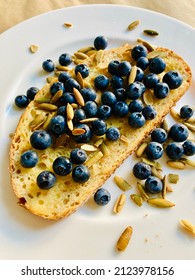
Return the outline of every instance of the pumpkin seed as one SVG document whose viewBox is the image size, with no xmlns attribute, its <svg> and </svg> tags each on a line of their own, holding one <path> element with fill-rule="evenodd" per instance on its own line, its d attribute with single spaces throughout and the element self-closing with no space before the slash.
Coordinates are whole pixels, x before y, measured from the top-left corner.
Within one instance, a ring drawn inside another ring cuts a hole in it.
<svg viewBox="0 0 195 280">
<path fill-rule="evenodd" d="M 93 152 L 91 151 L 96 151 L 97 149 L 98 148 L 94 146 L 89 144 L 83 144 L 82 146 L 81 144 L 81 149 L 85 150 L 86 151 Z"/>
<path fill-rule="evenodd" d="M 120 140 L 128 144 L 131 142 L 129 140 L 126 136 L 122 135 L 121 135 L 120 138 Z"/>
<path fill-rule="evenodd" d="M 154 99 L 151 91 L 150 90 L 146 90 L 143 94 L 143 100 L 146 105 L 153 105 L 154 101 Z"/>
<path fill-rule="evenodd" d="M 181 222 L 181 225 L 191 233 L 195 235 L 195 227 L 190 221 L 182 219 L 180 222 Z"/>
<path fill-rule="evenodd" d="M 126 201 L 126 197 L 125 194 L 121 194 L 117 199 L 114 205 L 113 211 L 114 213 L 118 213 L 122 211 L 123 208 Z"/>
<path fill-rule="evenodd" d="M 143 33 L 151 36 L 156 36 L 160 34 L 157 32 L 157 31 L 149 29 L 145 29 L 144 31 L 143 29 Z"/>
<path fill-rule="evenodd" d="M 140 23 L 140 20 L 137 20 L 133 21 L 133 22 L 129 24 L 127 29 L 131 31 L 132 30 L 136 28 Z"/>
<path fill-rule="evenodd" d="M 149 195 L 147 193 L 144 189 L 143 185 L 141 183 L 137 182 L 137 188 L 140 194 L 143 199 L 143 200 L 147 201 L 149 199 Z"/>
<path fill-rule="evenodd" d="M 155 161 L 148 158 L 143 157 L 142 159 L 142 163 L 143 162 L 151 166 L 155 166 L 156 165 Z"/>
<path fill-rule="evenodd" d="M 77 52 L 82 53 L 86 53 L 92 50 L 95 50 L 95 48 L 90 46 L 86 47 L 84 47 L 79 49 Z"/>
<path fill-rule="evenodd" d="M 125 180 L 120 176 L 116 175 L 114 176 L 114 180 L 116 184 L 122 191 L 126 191 L 132 188 L 132 186 Z"/>
<path fill-rule="evenodd" d="M 147 58 L 150 59 L 157 57 L 162 57 L 160 58 L 166 57 L 166 53 L 160 50 L 154 50 L 152 51 L 147 54 Z"/>
<path fill-rule="evenodd" d="M 102 138 L 97 139 L 94 143 L 94 146 L 97 147 L 98 147 L 103 143 L 104 139 Z"/>
<path fill-rule="evenodd" d="M 77 75 L 76 75 L 78 83 L 80 84 L 81 88 L 83 88 L 85 84 L 84 81 L 84 80 L 80 72 L 77 72 Z"/>
<path fill-rule="evenodd" d="M 191 118 L 186 121 L 186 122 L 191 124 L 195 124 L 195 118 Z"/>
<path fill-rule="evenodd" d="M 136 203 L 139 207 L 142 206 L 143 200 L 141 196 L 136 194 L 131 194 L 130 197 L 133 201 L 134 203 L 135 201 L 135 205 Z"/>
<path fill-rule="evenodd" d="M 153 166 L 152 165 L 151 171 L 152 175 L 160 179 L 161 181 L 163 178 L 163 176 L 159 170 L 158 170 Z"/>
<path fill-rule="evenodd" d="M 118 251 L 120 251 L 120 252 L 125 250 L 128 245 L 131 238 L 133 232 L 133 228 L 130 226 L 128 226 L 123 232 L 119 238 L 117 242 L 117 245 L 116 246 Z"/>
<path fill-rule="evenodd" d="M 178 122 L 183 122 L 183 120 L 180 116 L 180 114 L 176 112 L 173 108 L 171 108 L 170 113 L 174 120 Z"/>
<path fill-rule="evenodd" d="M 58 108 L 56 105 L 48 103 L 40 103 L 39 105 L 38 103 L 38 108 L 41 109 L 48 111 L 56 111 Z"/>
<path fill-rule="evenodd" d="M 72 120 L 74 117 L 74 111 L 72 106 L 70 106 L 72 105 L 68 103 L 66 108 L 66 112 L 68 120 Z"/>
<path fill-rule="evenodd" d="M 150 50 L 150 52 L 155 50 L 155 49 L 151 44 L 146 41 L 141 39 L 142 38 L 138 38 L 137 41 L 138 43 L 142 43 L 147 49 L 149 52 Z"/>
<path fill-rule="evenodd" d="M 186 159 L 185 162 L 186 164 L 192 167 L 195 167 L 195 161 L 189 160 L 191 159 Z"/>
<path fill-rule="evenodd" d="M 82 60 L 89 58 L 88 57 L 85 53 L 81 52 L 76 51 L 78 52 L 74 53 L 74 56 L 79 59 L 83 59 Z"/>
<path fill-rule="evenodd" d="M 73 27 L 73 24 L 68 22 L 66 22 L 62 25 L 65 25 L 63 26 L 69 28 Z"/>
<path fill-rule="evenodd" d="M 192 124 L 187 122 L 184 122 L 184 125 L 186 125 L 188 129 L 192 131 L 193 132 L 195 132 L 195 125 Z"/>
<path fill-rule="evenodd" d="M 29 48 L 31 52 L 31 53 L 35 53 L 39 50 L 39 46 L 37 45 L 32 44 L 32 46 L 31 44 Z"/>
<path fill-rule="evenodd" d="M 58 80 L 56 77 L 52 76 L 48 76 L 46 79 L 47 83 L 53 83 Z"/>
<path fill-rule="evenodd" d="M 72 131 L 74 128 L 73 124 L 72 119 L 68 119 L 67 121 L 67 125 L 70 131 Z"/>
<path fill-rule="evenodd" d="M 56 68 L 57 70 L 64 71 L 69 71 L 70 70 L 67 66 L 57 65 Z"/>
<path fill-rule="evenodd" d="M 164 119 L 161 125 L 162 129 L 163 128 L 167 133 L 169 129 L 168 122 Z"/>
<path fill-rule="evenodd" d="M 103 157 L 103 153 L 100 151 L 98 151 L 94 153 L 92 157 L 88 160 L 87 161 L 85 164 L 87 167 L 90 167 L 95 164 Z"/>
<path fill-rule="evenodd" d="M 133 83 L 135 80 L 137 72 L 137 66 L 135 65 L 133 66 L 132 66 L 130 74 L 129 73 L 128 84 L 129 84 Z"/>
<path fill-rule="evenodd" d="M 43 113 L 41 114 L 37 114 L 35 117 L 29 124 L 30 129 L 33 131 L 37 129 L 42 126 L 47 118 L 47 116 Z"/>
<path fill-rule="evenodd" d="M 169 175 L 168 173 L 168 181 L 171 183 L 176 184 L 179 180 L 179 175 L 178 174 L 174 174 L 170 173 Z"/>
<path fill-rule="evenodd" d="M 43 129 L 46 129 L 48 126 L 52 118 L 55 114 L 55 112 L 53 112 L 49 114 L 46 119 L 43 125 Z"/>
<path fill-rule="evenodd" d="M 96 117 L 93 117 L 85 119 L 78 121 L 81 123 L 88 123 L 92 122 L 96 120 L 98 120 L 98 118 Z"/>
<path fill-rule="evenodd" d="M 172 167 L 173 168 L 180 169 L 184 169 L 185 168 L 185 164 L 184 163 L 180 161 L 168 160 L 167 162 L 168 166 Z"/>
<path fill-rule="evenodd" d="M 82 106 L 86 105 L 85 104 L 84 98 L 83 97 L 79 91 L 78 89 L 74 88 L 73 89 L 73 93 L 78 104 Z"/>
<path fill-rule="evenodd" d="M 64 91 L 60 90 L 59 91 L 58 90 L 52 98 L 51 98 L 50 102 L 52 103 L 56 103 L 60 98 L 63 94 L 63 92 Z"/>
<path fill-rule="evenodd" d="M 103 154 L 106 156 L 110 154 L 110 151 L 108 147 L 105 142 L 104 140 L 100 146 L 100 148 Z"/>
<path fill-rule="evenodd" d="M 166 208 L 175 206 L 176 205 L 172 202 L 168 200 L 161 198 L 151 198 L 147 200 L 148 203 L 154 206 L 162 208 Z"/>
<path fill-rule="evenodd" d="M 144 141 L 136 151 L 136 153 L 137 157 L 141 157 L 143 154 L 147 146 L 147 143 L 145 142 Z"/>
<path fill-rule="evenodd" d="M 36 99 L 34 101 L 39 104 L 44 103 L 50 103 L 50 98 L 47 98 L 44 97 Z"/>
</svg>

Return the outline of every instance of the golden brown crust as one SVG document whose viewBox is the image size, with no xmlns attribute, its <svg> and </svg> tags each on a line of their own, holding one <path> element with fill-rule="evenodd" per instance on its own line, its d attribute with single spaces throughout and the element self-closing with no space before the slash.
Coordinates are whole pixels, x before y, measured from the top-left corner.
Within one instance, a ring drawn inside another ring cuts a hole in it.
<svg viewBox="0 0 195 280">
<path fill-rule="evenodd" d="M 21 153 L 31 148 L 29 138 L 32 132 L 28 125 L 34 118 L 37 113 L 43 113 L 43 111 L 39 110 L 35 101 L 32 101 L 21 117 L 15 132 L 10 149 L 10 172 L 13 189 L 16 195 L 19 200 L 19 204 L 29 210 L 34 214 L 48 219 L 55 220 L 66 217 L 75 211 L 99 188 L 103 185 L 103 184 L 128 156 L 133 153 L 154 128 L 158 126 L 169 112 L 171 107 L 180 99 L 190 86 L 192 76 L 190 68 L 186 62 L 179 56 L 172 51 L 164 48 L 158 48 L 158 50 L 163 52 L 164 58 L 167 64 L 166 72 L 172 68 L 178 70 L 183 76 L 183 81 L 182 86 L 175 90 L 171 90 L 171 93 L 164 99 L 155 100 L 154 107 L 158 113 L 156 119 L 146 122 L 143 128 L 137 129 L 130 128 L 128 124 L 127 118 L 119 119 L 112 117 L 108 121 L 108 126 L 114 125 L 120 128 L 121 135 L 129 139 L 129 143 L 120 140 L 112 143 L 106 142 L 109 154 L 104 156 L 90 167 L 91 177 L 85 184 L 79 184 L 73 181 L 70 174 L 64 177 L 57 175 L 57 182 L 55 186 L 49 190 L 41 190 L 36 184 L 36 177 L 42 170 L 46 169 L 52 171 L 52 163 L 55 158 L 60 155 L 69 155 L 71 149 L 75 144 L 70 141 L 67 145 L 56 148 L 49 148 L 44 151 L 37 151 L 39 156 L 39 162 L 37 166 L 30 170 L 23 168 L 19 162 Z M 105 51 L 96 58 L 96 53 L 84 62 L 91 66 L 95 64 L 91 76 L 84 82 L 91 84 L 95 75 L 102 73 L 106 73 L 106 68 L 109 60 L 118 58 L 122 60 L 127 60 L 131 61 L 129 54 L 130 46 L 126 45 L 120 48 Z M 47 83 L 39 93 L 36 98 L 48 96 L 49 86 Z M 96 152 L 89 153 L 89 158 L 93 157 Z"/>
</svg>

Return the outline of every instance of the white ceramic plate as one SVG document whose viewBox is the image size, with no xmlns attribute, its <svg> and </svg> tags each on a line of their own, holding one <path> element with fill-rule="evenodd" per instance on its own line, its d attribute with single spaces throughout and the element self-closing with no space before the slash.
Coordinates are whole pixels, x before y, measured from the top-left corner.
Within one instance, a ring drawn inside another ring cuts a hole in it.
<svg viewBox="0 0 195 280">
<path fill-rule="evenodd" d="M 8 157 L 10 141 L 9 134 L 13 132 L 18 121 L 21 111 L 16 109 L 13 105 L 13 101 L 16 95 L 23 93 L 31 86 L 43 87 L 46 77 L 41 70 L 41 65 L 43 60 L 50 58 L 56 61 L 61 53 L 66 52 L 72 53 L 81 47 L 92 45 L 94 38 L 98 35 L 105 35 L 108 39 L 109 47 L 118 46 L 126 42 L 134 43 L 138 37 L 146 40 L 154 44 L 172 49 L 184 58 L 191 66 L 193 73 L 195 73 L 194 59 L 195 31 L 191 27 L 164 15 L 141 9 L 114 5 L 91 5 L 57 10 L 31 19 L 22 23 L 7 31 L 0 36 L 0 51 L 1 73 L 0 95 L 1 99 L 0 106 L 0 239 L 0 259 L 152 259 L 193 259 L 195 255 L 195 239 L 180 229 L 179 222 L 181 218 L 191 220 L 195 225 L 195 170 L 189 169 L 180 172 L 164 168 L 164 173 L 180 173 L 179 183 L 173 187 L 174 192 L 167 195 L 168 199 L 175 202 L 176 206 L 170 209 L 159 209 L 148 206 L 146 203 L 141 207 L 136 206 L 130 201 L 129 196 L 134 190 L 127 192 L 127 201 L 121 214 L 115 215 L 112 212 L 114 201 L 121 192 L 113 182 L 113 175 L 104 186 L 111 192 L 112 200 L 106 207 L 97 207 L 91 200 L 77 212 L 68 218 L 55 222 L 48 221 L 33 215 L 17 205 L 16 200 L 11 188 L 8 170 Z M 130 224 L 134 230 L 130 244 L 124 253 L 118 253 L 115 249 L 116 242 L 121 233 Z M 135 184 L 131 171 L 135 160 L 130 156 L 116 172 L 131 183 Z M 195 104 L 195 87 L 194 80 L 188 92 L 178 104 L 177 109 L 183 104 Z M 159 31 L 159 37 L 148 37 L 141 32 L 145 29 L 153 29 Z M 127 31 L 128 24 L 138 18 L 142 23 L 133 31 Z M 31 44 L 37 44 L 41 49 L 35 54 L 30 53 L 28 48 Z M 69 22 L 73 24 L 72 28 L 63 27 L 64 22 Z"/>
</svg>

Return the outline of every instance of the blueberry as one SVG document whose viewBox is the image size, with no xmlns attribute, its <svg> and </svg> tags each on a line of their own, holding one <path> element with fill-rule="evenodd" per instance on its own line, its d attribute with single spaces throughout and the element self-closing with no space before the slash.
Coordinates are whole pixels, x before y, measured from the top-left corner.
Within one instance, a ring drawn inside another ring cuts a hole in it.
<svg viewBox="0 0 195 280">
<path fill-rule="evenodd" d="M 68 78 L 70 79 L 67 79 L 65 83 L 65 87 L 67 91 L 73 92 L 73 88 L 75 88 L 79 90 L 80 92 L 81 87 L 79 83 L 74 79 L 72 78 Z"/>
<path fill-rule="evenodd" d="M 66 115 L 66 106 L 60 106 L 57 111 L 57 115 L 67 116 Z"/>
<path fill-rule="evenodd" d="M 65 66 L 67 66 L 71 64 L 72 63 L 72 59 L 71 55 L 68 54 L 68 53 L 64 53 L 60 55 L 58 60 L 59 60 L 60 65 Z"/>
<path fill-rule="evenodd" d="M 29 102 L 29 98 L 25 95 L 19 95 L 15 97 L 15 105 L 19 108 L 24 108 L 28 106 Z"/>
<path fill-rule="evenodd" d="M 97 116 L 100 118 L 104 120 L 108 119 L 111 115 L 112 114 L 111 107 L 107 105 L 100 105 L 98 109 Z"/>
<path fill-rule="evenodd" d="M 56 182 L 56 177 L 52 172 L 48 171 L 42 171 L 37 177 L 37 185 L 42 189 L 47 190 L 53 187 Z"/>
<path fill-rule="evenodd" d="M 80 73 L 83 78 L 84 78 L 88 77 L 89 73 L 89 67 L 85 64 L 78 64 L 77 66 L 76 64 L 75 71 L 76 76 L 78 72 Z"/>
<path fill-rule="evenodd" d="M 60 156 L 56 158 L 53 163 L 53 168 L 54 172 L 60 176 L 64 176 L 69 174 L 72 170 L 72 164 L 69 159 L 70 158 L 68 158 L 64 156 Z"/>
<path fill-rule="evenodd" d="M 108 87 L 109 83 L 109 79 L 104 75 L 98 75 L 94 80 L 94 84 L 97 89 L 102 90 L 106 89 Z"/>
<path fill-rule="evenodd" d="M 82 88 L 80 92 L 81 93 L 83 97 L 85 102 L 88 101 L 95 101 L 95 100 L 97 96 L 97 94 L 95 90 L 91 88 Z"/>
<path fill-rule="evenodd" d="M 80 122 L 80 120 L 86 119 L 86 114 L 84 110 L 80 108 L 79 108 L 75 110 L 74 113 L 73 123 L 76 124 Z"/>
<path fill-rule="evenodd" d="M 128 118 L 128 122 L 131 127 L 136 128 L 140 128 L 145 124 L 146 120 L 142 113 L 143 112 L 134 112 L 130 114 Z"/>
<path fill-rule="evenodd" d="M 184 153 L 184 149 L 182 145 L 183 144 L 173 142 L 171 143 L 169 143 L 166 148 L 166 153 L 169 158 L 173 160 L 177 160 L 181 158 L 182 157 Z"/>
<path fill-rule="evenodd" d="M 106 37 L 102 36 L 97 36 L 94 41 L 94 46 L 96 50 L 98 50 L 102 49 L 102 50 L 106 48 L 108 44 L 108 41 Z"/>
<path fill-rule="evenodd" d="M 164 60 L 163 59 L 159 57 L 156 57 L 150 60 L 149 61 L 149 68 L 152 73 L 158 74 L 162 73 L 165 69 L 166 68 L 166 64 Z"/>
<path fill-rule="evenodd" d="M 127 97 L 126 94 L 126 92 L 124 88 L 118 88 L 114 90 L 114 93 L 118 101 L 125 101 Z"/>
<path fill-rule="evenodd" d="M 50 92 L 53 97 L 58 91 L 62 90 L 64 93 L 65 89 L 64 84 L 61 82 L 55 82 L 51 85 L 50 90 Z"/>
<path fill-rule="evenodd" d="M 98 119 L 92 122 L 92 129 L 94 134 L 98 136 L 100 136 L 105 134 L 107 130 L 107 125 L 105 121 L 100 119 Z"/>
<path fill-rule="evenodd" d="M 30 142 L 32 147 L 39 150 L 43 150 L 47 148 L 52 144 L 52 140 L 51 136 L 47 131 L 43 130 L 36 130 L 31 134 L 30 138 Z"/>
<path fill-rule="evenodd" d="M 90 172 L 87 166 L 80 164 L 73 168 L 72 175 L 73 180 L 79 183 L 84 183 L 89 180 L 90 176 Z"/>
<path fill-rule="evenodd" d="M 195 153 L 195 143 L 189 140 L 186 140 L 183 144 L 184 154 L 187 156 L 193 156 Z"/>
<path fill-rule="evenodd" d="M 86 152 L 82 149 L 78 148 L 76 148 L 72 150 L 70 154 L 70 159 L 73 163 L 78 164 L 82 164 L 87 160 L 87 156 Z"/>
<path fill-rule="evenodd" d="M 108 67 L 108 72 L 113 75 L 116 75 L 117 73 L 117 69 L 120 62 L 117 60 L 113 60 L 109 62 Z"/>
<path fill-rule="evenodd" d="M 142 81 L 144 77 L 144 73 L 142 69 L 138 67 L 137 66 L 136 78 L 135 76 L 135 81 L 140 81 L 141 82 Z"/>
<path fill-rule="evenodd" d="M 126 90 L 126 94 L 128 98 L 132 100 L 136 100 L 136 99 L 140 98 L 145 91 L 146 89 L 143 83 L 139 82 L 140 81 L 136 81 L 132 83 L 127 86 Z"/>
<path fill-rule="evenodd" d="M 68 72 L 61 72 L 58 77 L 59 82 L 65 83 L 71 76 L 70 75 Z"/>
<path fill-rule="evenodd" d="M 146 47 L 145 47 L 142 45 L 138 45 L 134 47 L 133 48 L 131 51 L 131 55 L 133 59 L 137 61 L 140 57 L 146 57 L 147 55 L 147 51 Z"/>
<path fill-rule="evenodd" d="M 113 141 L 113 142 L 118 140 L 120 137 L 120 130 L 119 132 L 118 128 L 114 127 L 109 127 L 111 128 L 108 128 L 106 132 L 106 136 L 107 140 L 112 141 Z"/>
<path fill-rule="evenodd" d="M 35 95 L 38 93 L 39 89 L 40 88 L 34 87 L 30 87 L 26 92 L 26 96 L 29 98 L 27 99 L 34 100 Z"/>
<path fill-rule="evenodd" d="M 102 104 L 107 105 L 111 107 L 112 107 L 116 104 L 117 100 L 117 99 L 114 93 L 110 91 L 105 91 L 104 93 L 103 91 L 101 98 Z"/>
<path fill-rule="evenodd" d="M 74 94 L 69 92 L 64 92 L 66 93 L 63 93 L 60 99 L 61 104 L 63 105 L 67 105 L 69 102 L 69 104 L 76 103 L 76 100 Z"/>
<path fill-rule="evenodd" d="M 113 112 L 116 116 L 121 117 L 125 116 L 129 112 L 129 108 L 127 104 L 123 101 L 117 101 L 113 108 Z"/>
<path fill-rule="evenodd" d="M 131 64 L 127 61 L 123 61 L 119 63 L 117 69 L 117 73 L 118 75 L 123 77 L 124 76 L 128 76 L 131 70 Z"/>
<path fill-rule="evenodd" d="M 103 206 L 107 205 L 110 201 L 111 200 L 111 196 L 109 192 L 104 188 L 99 188 L 101 189 L 98 189 L 94 195 L 94 199 L 95 203 L 99 205 L 99 206 Z"/>
<path fill-rule="evenodd" d="M 81 143 L 87 143 L 91 140 L 92 134 L 92 132 L 88 125 L 84 124 L 78 124 L 74 126 L 76 127 L 74 128 L 80 128 L 85 130 L 85 133 L 80 135 L 74 135 L 73 138 L 76 142 Z"/>
<path fill-rule="evenodd" d="M 150 165 L 147 164 L 143 162 L 139 162 L 135 164 L 133 168 L 133 173 L 136 178 L 142 180 L 147 179 L 150 175 L 151 177 L 151 169 Z"/>
<path fill-rule="evenodd" d="M 20 158 L 20 162 L 22 166 L 26 168 L 30 168 L 35 167 L 38 162 L 38 156 L 36 152 L 31 150 L 28 150 L 23 153 L 22 154 Z"/>
<path fill-rule="evenodd" d="M 176 123 L 173 125 L 172 125 L 169 131 L 169 135 L 173 140 L 177 142 L 181 142 L 185 141 L 188 137 L 189 133 L 188 129 L 184 124 Z"/>
<path fill-rule="evenodd" d="M 148 144 L 145 150 L 146 154 L 149 159 L 151 159 L 155 160 L 161 158 L 163 154 L 163 147 L 161 143 L 155 142 L 153 141 L 149 143 Z"/>
<path fill-rule="evenodd" d="M 152 194 L 156 194 L 161 192 L 163 187 L 162 181 L 158 178 L 154 176 L 151 176 L 147 178 L 145 182 L 144 187 L 146 191 Z"/>
<path fill-rule="evenodd" d="M 131 113 L 136 112 L 141 112 L 144 107 L 144 105 L 142 101 L 138 99 L 136 100 L 134 100 L 130 102 L 128 106 L 129 108 L 129 110 Z"/>
<path fill-rule="evenodd" d="M 156 128 L 156 130 L 155 128 L 151 134 L 152 141 L 157 142 L 162 144 L 163 143 L 167 140 L 167 132 L 162 128 Z"/>
<path fill-rule="evenodd" d="M 136 66 L 142 69 L 143 71 L 146 70 L 149 65 L 149 62 L 148 58 L 145 57 L 141 57 L 137 60 L 136 65 Z"/>
<path fill-rule="evenodd" d="M 120 77 L 116 75 L 113 75 L 110 80 L 110 83 L 113 89 L 116 89 L 124 87 L 123 86 L 123 78 Z"/>
<path fill-rule="evenodd" d="M 155 97 L 159 98 L 157 99 L 162 99 L 168 96 L 169 92 L 169 88 L 168 84 L 162 82 L 158 82 L 154 87 L 154 93 Z"/>
<path fill-rule="evenodd" d="M 150 73 L 148 74 L 144 77 L 143 82 L 146 87 L 146 88 L 150 89 L 155 87 L 155 86 L 160 80 L 160 79 L 157 74 L 154 73 Z"/>
<path fill-rule="evenodd" d="M 83 108 L 87 117 L 95 117 L 97 114 L 98 108 L 96 102 L 92 101 L 87 101 L 84 106 Z"/>
<path fill-rule="evenodd" d="M 175 89 L 179 87 L 182 83 L 183 79 L 180 73 L 176 71 L 170 71 L 166 73 L 163 77 L 163 82 L 167 83 L 170 89 Z"/>
<path fill-rule="evenodd" d="M 57 116 L 53 116 L 50 121 L 48 125 L 48 131 L 52 133 L 56 136 L 58 136 L 66 132 L 66 120 L 64 116 L 60 115 L 55 115 Z"/>
<path fill-rule="evenodd" d="M 54 70 L 55 66 L 52 60 L 50 59 L 48 59 L 44 61 L 43 60 L 42 67 L 46 72 L 52 72 Z"/>
<path fill-rule="evenodd" d="M 146 120 L 151 120 L 155 118 L 157 114 L 156 110 L 155 109 L 152 105 L 147 105 L 142 109 L 142 113 Z"/>
<path fill-rule="evenodd" d="M 186 119 L 188 119 L 192 117 L 194 113 L 194 109 L 189 105 L 185 105 L 181 107 L 180 110 L 180 114 L 181 118 Z"/>
</svg>

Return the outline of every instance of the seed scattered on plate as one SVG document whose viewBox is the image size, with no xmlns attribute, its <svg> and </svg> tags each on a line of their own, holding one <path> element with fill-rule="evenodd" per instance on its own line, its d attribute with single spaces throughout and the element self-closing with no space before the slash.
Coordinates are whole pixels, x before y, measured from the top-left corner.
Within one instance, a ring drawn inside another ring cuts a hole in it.
<svg viewBox="0 0 195 280">
<path fill-rule="evenodd" d="M 140 24 L 140 20 L 136 20 L 134 21 L 128 25 L 128 29 L 129 31 L 134 29 Z"/>
<path fill-rule="evenodd" d="M 133 232 L 133 228 L 130 226 L 128 226 L 123 232 L 119 238 L 117 242 L 117 250 L 120 252 L 124 251 L 129 243 L 130 240 Z"/>
<path fill-rule="evenodd" d="M 29 49 L 31 53 L 36 53 L 38 51 L 39 47 L 40 46 L 36 45 L 32 44 L 33 45 L 30 45 Z"/>
<path fill-rule="evenodd" d="M 156 36 L 160 34 L 155 30 L 147 29 L 146 29 L 142 31 L 144 32 L 142 33 L 152 36 Z"/>
<path fill-rule="evenodd" d="M 65 25 L 63 26 L 69 28 L 73 27 L 73 24 L 68 22 L 66 22 L 62 25 Z"/>
</svg>

